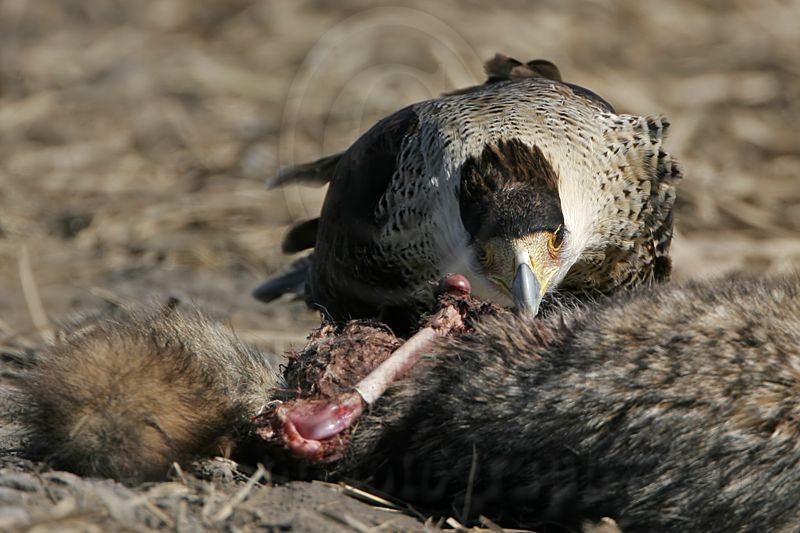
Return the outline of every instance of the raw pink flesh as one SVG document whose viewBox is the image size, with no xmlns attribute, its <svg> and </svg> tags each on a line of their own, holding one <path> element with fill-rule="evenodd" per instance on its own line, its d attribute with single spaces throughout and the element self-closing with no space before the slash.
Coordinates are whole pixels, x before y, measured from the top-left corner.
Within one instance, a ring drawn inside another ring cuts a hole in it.
<svg viewBox="0 0 800 533">
<path fill-rule="evenodd" d="M 374 403 L 390 385 L 412 367 L 437 337 L 445 335 L 462 324 L 461 317 L 455 306 L 445 306 L 434 317 L 428 326 L 420 330 L 356 385 L 353 392 L 344 393 L 331 400 L 298 399 L 285 403 L 278 408 L 275 414 L 281 428 L 263 429 L 263 435 L 281 435 L 285 447 L 297 456 L 313 460 L 331 460 L 339 456 L 344 443 L 332 439 L 350 426 L 361 414 L 365 406 Z M 440 288 L 443 292 L 468 294 L 472 291 L 469 280 L 461 274 L 451 274 L 440 280 Z"/>
<path fill-rule="evenodd" d="M 322 440 L 332 437 L 347 428 L 363 411 L 363 405 L 360 395 L 349 393 L 330 403 L 309 402 L 297 404 L 288 414 L 288 419 L 295 427 L 297 431 L 304 439 L 315 440 Z"/>
</svg>

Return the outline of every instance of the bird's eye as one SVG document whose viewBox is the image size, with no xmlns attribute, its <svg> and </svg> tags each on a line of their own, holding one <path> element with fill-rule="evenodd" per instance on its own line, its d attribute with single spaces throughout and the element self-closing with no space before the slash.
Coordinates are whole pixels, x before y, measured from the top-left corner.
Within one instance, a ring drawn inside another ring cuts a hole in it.
<svg viewBox="0 0 800 533">
<path fill-rule="evenodd" d="M 557 254 L 560 250 L 563 240 L 564 236 L 564 232 L 563 225 L 560 225 L 553 234 L 552 234 L 548 243 L 548 247 L 551 254 L 553 255 Z"/>
</svg>

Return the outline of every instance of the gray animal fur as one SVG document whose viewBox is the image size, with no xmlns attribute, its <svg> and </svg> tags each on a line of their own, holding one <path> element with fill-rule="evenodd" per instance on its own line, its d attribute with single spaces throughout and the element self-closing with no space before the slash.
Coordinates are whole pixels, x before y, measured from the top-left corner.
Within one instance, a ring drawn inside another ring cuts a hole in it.
<svg viewBox="0 0 800 533">
<path fill-rule="evenodd" d="M 378 487 L 415 503 L 461 512 L 467 498 L 471 467 L 475 467 L 468 513 L 488 515 L 503 525 L 516 524 L 543 530 L 564 527 L 578 529 L 583 519 L 615 518 L 623 531 L 796 531 L 800 520 L 797 489 L 800 485 L 800 278 L 664 286 L 535 321 L 516 318 L 486 322 L 475 335 L 444 341 L 432 357 L 436 365 L 396 385 L 361 422 L 353 436 L 349 458 L 340 465 L 340 474 L 368 480 Z"/>
<path fill-rule="evenodd" d="M 408 379 L 396 384 L 355 427 L 347 457 L 336 466 L 335 475 L 368 483 L 427 508 L 474 517 L 481 513 L 505 526 L 522 525 L 541 531 L 578 527 L 604 516 L 615 518 L 623 531 L 795 531 L 800 520 L 800 424 L 800 276 L 759 281 L 737 280 L 661 287 L 549 313 L 547 320 L 509 318 L 485 322 L 475 334 L 442 342 Z M 224 443 L 241 440 L 241 429 L 280 381 L 257 353 L 241 346 L 227 330 L 192 313 L 173 313 L 128 314 L 77 328 L 46 350 L 23 386 L 26 411 L 20 420 L 53 463 L 86 474 L 111 476 L 131 482 L 163 476 L 171 462 L 214 452 Z"/>
</svg>

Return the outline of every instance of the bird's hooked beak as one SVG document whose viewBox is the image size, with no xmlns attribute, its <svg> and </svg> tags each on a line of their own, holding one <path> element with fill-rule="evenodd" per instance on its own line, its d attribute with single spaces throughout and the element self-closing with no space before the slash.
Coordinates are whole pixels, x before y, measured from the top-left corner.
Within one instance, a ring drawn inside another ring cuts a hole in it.
<svg viewBox="0 0 800 533">
<path fill-rule="evenodd" d="M 533 270 L 529 253 L 527 249 L 519 247 L 515 251 L 515 272 L 511 288 L 512 296 L 517 312 L 529 314 L 534 317 L 537 313 L 543 296 L 542 285 Z"/>
<path fill-rule="evenodd" d="M 512 238 L 496 237 L 479 243 L 479 258 L 484 278 L 496 287 L 495 294 L 502 293 L 506 298 L 501 299 L 504 305 L 508 305 L 509 295 L 518 312 L 535 316 L 539 310 L 542 299 L 559 280 L 566 265 L 562 264 L 561 241 L 557 237 L 557 231 L 541 230 L 520 237 Z"/>
</svg>

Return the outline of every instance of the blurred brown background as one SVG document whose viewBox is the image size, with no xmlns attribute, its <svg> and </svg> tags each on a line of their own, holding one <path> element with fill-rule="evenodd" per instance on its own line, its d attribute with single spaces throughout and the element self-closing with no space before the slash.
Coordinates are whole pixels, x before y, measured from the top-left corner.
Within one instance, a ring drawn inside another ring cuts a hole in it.
<svg viewBox="0 0 800 533">
<path fill-rule="evenodd" d="M 287 261 L 279 252 L 279 240 L 288 222 L 317 213 L 323 190 L 264 191 L 263 180 L 282 166 L 343 149 L 378 118 L 407 104 L 482 79 L 481 62 L 499 51 L 522 60 L 545 57 L 559 65 L 566 79 L 597 91 L 624 112 L 667 115 L 673 123 L 669 145 L 685 166 L 674 248 L 676 278 L 702 277 L 735 270 L 757 273 L 797 268 L 800 258 L 800 2 L 772 0 L 692 0 L 441 2 L 298 1 L 206 0 L 0 0 L 0 346 L 37 344 L 48 323 L 72 309 L 166 293 L 195 300 L 230 320 L 245 339 L 279 350 L 302 338 L 317 318 L 297 303 L 278 302 L 268 306 L 252 301 L 248 293 L 261 279 Z"/>
</svg>

